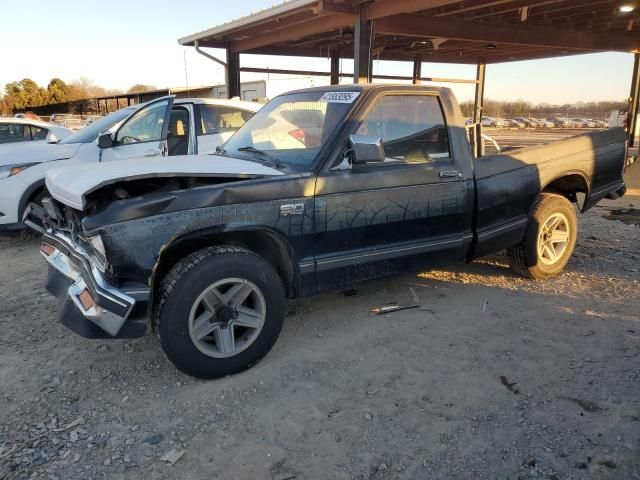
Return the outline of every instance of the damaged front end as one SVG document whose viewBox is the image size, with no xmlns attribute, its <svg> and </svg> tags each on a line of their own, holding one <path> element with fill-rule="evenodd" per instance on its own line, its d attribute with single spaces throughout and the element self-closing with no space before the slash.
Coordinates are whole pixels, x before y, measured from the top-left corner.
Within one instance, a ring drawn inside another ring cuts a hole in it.
<svg viewBox="0 0 640 480">
<path fill-rule="evenodd" d="M 43 207 L 33 204 L 29 206 L 25 216 L 25 223 L 43 234 L 40 252 L 49 265 L 46 289 L 58 299 L 58 320 L 73 332 L 85 338 L 137 338 L 145 336 L 148 320 L 150 289 L 143 283 L 125 283 L 116 287 L 113 281 L 115 277 L 109 271 L 105 253 L 100 236 L 87 237 L 82 234 L 78 213 L 61 205 L 50 198 L 45 198 Z"/>
<path fill-rule="evenodd" d="M 217 199 L 212 191 L 224 190 L 226 184 L 279 175 L 283 173 L 255 163 L 229 159 L 196 159 L 174 157 L 161 163 L 142 160 L 132 163 L 114 162 L 77 172 L 68 168 L 47 173 L 46 186 L 51 196 L 42 200 L 42 206 L 31 204 L 25 213 L 24 223 L 43 234 L 41 252 L 49 267 L 47 290 L 58 298 L 58 320 L 71 330 L 85 338 L 137 338 L 145 335 L 150 313 L 152 269 L 160 252 L 153 241 L 163 239 L 172 231 L 166 224 L 157 234 L 147 226 L 147 220 L 158 218 L 171 211 L 189 211 L 197 206 L 191 195 L 206 190 L 204 204 L 215 203 Z"/>
</svg>

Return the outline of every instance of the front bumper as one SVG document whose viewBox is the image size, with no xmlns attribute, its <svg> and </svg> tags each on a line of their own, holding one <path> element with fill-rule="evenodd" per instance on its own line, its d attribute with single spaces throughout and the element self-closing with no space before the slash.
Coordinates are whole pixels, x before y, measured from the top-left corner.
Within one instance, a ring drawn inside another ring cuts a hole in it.
<svg viewBox="0 0 640 480">
<path fill-rule="evenodd" d="M 147 286 L 139 284 L 126 284 L 116 288 L 110 284 L 87 252 L 63 234 L 46 232 L 43 236 L 41 253 L 49 265 L 49 269 L 46 289 L 58 299 L 58 320 L 69 329 L 86 338 L 138 338 L 144 336 L 147 330 L 150 290 Z"/>
<path fill-rule="evenodd" d="M 28 185 L 19 178 L 19 176 L 13 176 L 0 180 L 0 231 L 6 231 L 19 229 L 25 227 L 20 223 L 19 212 L 21 199 Z"/>
<path fill-rule="evenodd" d="M 3 216 L 5 216 L 1 211 L 0 213 L 0 234 L 6 234 L 14 232 L 17 232 L 25 229 L 25 225 L 21 223 L 1 223 Z"/>
</svg>

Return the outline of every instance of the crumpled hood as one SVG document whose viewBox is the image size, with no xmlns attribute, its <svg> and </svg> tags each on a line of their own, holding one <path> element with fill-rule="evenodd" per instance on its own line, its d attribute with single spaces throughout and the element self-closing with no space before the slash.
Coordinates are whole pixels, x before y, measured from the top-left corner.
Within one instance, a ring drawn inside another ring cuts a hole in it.
<svg viewBox="0 0 640 480">
<path fill-rule="evenodd" d="M 138 179 L 160 177 L 212 177 L 253 178 L 283 175 L 281 171 L 250 161 L 221 156 L 207 155 L 184 155 L 182 156 L 143 158 L 137 158 L 87 165 L 80 169 L 76 166 L 53 169 L 46 173 L 46 186 L 51 195 L 57 200 L 77 210 L 83 210 L 86 206 L 86 195 L 104 186 L 121 181 L 129 181 Z"/>
<path fill-rule="evenodd" d="M 82 144 L 58 144 L 41 143 L 22 142 L 18 143 L 0 146 L 0 166 L 11 165 L 23 163 L 38 163 L 71 158 L 74 156 Z"/>
</svg>

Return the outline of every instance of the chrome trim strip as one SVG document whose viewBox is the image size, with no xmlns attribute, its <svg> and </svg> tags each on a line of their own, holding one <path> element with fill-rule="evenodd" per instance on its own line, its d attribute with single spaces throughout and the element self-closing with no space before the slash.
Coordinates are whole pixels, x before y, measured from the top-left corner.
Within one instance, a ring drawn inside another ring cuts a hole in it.
<svg viewBox="0 0 640 480">
<path fill-rule="evenodd" d="M 601 195 L 603 193 L 606 195 L 612 191 L 616 190 L 621 187 L 625 183 L 622 181 L 615 181 L 617 182 L 613 182 L 609 183 L 602 187 L 596 190 L 593 190 L 590 194 L 590 198 L 592 197 Z"/>
<path fill-rule="evenodd" d="M 528 217 L 523 217 L 516 220 L 506 224 L 496 227 L 490 228 L 486 228 L 482 231 L 479 231 L 477 235 L 479 240 L 484 240 L 488 237 L 490 237 L 500 233 L 505 230 L 509 230 L 518 228 L 525 225 L 528 223 Z"/>
<path fill-rule="evenodd" d="M 48 263 L 61 273 L 71 280 L 75 282 L 80 276 L 80 272 L 69 260 L 64 254 L 57 249 L 54 248 L 54 253 L 48 256 L 44 252 L 40 252 L 43 257 Z"/>
<path fill-rule="evenodd" d="M 88 262 L 91 267 L 91 273 L 92 277 L 95 281 L 96 285 L 103 289 L 111 295 L 101 294 L 106 298 L 124 307 L 125 307 L 132 302 L 136 303 L 134 299 L 116 289 L 107 283 L 99 269 L 95 264 L 95 262 L 87 252 L 80 246 L 75 244 L 67 237 L 58 232 L 48 235 L 52 236 L 57 240 L 66 245 L 69 250 L 74 252 L 78 256 L 83 258 Z M 65 256 L 56 249 L 63 257 Z"/>
<path fill-rule="evenodd" d="M 136 303 L 135 299 L 111 286 L 106 280 L 90 258 L 82 249 L 71 242 L 68 238 L 60 234 L 47 235 L 66 245 L 70 252 L 87 260 L 91 269 L 88 273 L 96 285 L 107 293 L 96 291 L 96 295 L 103 297 L 125 308 L 126 312 L 124 316 L 116 314 L 96 304 L 90 309 L 85 309 L 79 299 L 79 295 L 88 287 L 82 275 L 82 271 L 73 264 L 68 257 L 55 247 L 50 245 L 54 250 L 50 256 L 41 251 L 41 254 L 49 265 L 74 282 L 68 288 L 67 294 L 83 316 L 97 325 L 112 336 L 116 336 L 130 315 Z M 148 291 L 140 290 L 142 294 Z M 45 244 L 48 236 L 45 235 Z"/>
<path fill-rule="evenodd" d="M 298 263 L 299 269 L 301 274 L 311 273 L 311 272 L 315 271 L 315 264 L 314 260 L 309 262 Z"/>
<path fill-rule="evenodd" d="M 396 257 L 405 252 L 425 253 L 444 246 L 449 246 L 453 247 L 457 245 L 461 246 L 465 243 L 471 241 L 473 237 L 471 234 L 466 234 L 456 239 L 427 242 L 407 246 L 398 248 L 391 248 L 347 256 L 337 256 L 333 258 L 323 259 L 316 259 L 316 265 L 319 270 L 327 269 L 328 265 L 336 263 L 343 263 L 348 264 L 361 259 L 366 259 L 367 262 Z"/>
</svg>

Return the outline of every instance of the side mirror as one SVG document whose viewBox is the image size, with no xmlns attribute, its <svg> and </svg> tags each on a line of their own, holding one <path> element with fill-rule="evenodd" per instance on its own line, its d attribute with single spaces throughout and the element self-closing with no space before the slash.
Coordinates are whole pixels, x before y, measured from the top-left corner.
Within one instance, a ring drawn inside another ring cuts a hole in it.
<svg viewBox="0 0 640 480">
<path fill-rule="evenodd" d="M 99 148 L 103 149 L 112 147 L 114 143 L 113 140 L 112 135 L 109 133 L 104 133 L 98 137 L 98 144 Z"/>
<path fill-rule="evenodd" d="M 58 143 L 58 141 L 59 141 L 57 137 L 54 133 L 50 133 L 48 143 L 55 144 L 53 143 Z"/>
<path fill-rule="evenodd" d="M 354 134 L 349 138 L 352 161 L 355 164 L 360 164 L 376 162 L 384 162 L 386 157 L 385 156 L 384 148 L 380 137 L 359 135 Z"/>
</svg>

